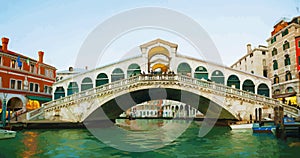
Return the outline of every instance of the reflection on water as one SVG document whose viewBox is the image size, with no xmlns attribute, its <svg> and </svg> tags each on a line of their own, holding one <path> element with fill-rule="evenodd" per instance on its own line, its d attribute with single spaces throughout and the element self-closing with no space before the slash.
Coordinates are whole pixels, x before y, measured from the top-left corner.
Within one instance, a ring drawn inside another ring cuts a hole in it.
<svg viewBox="0 0 300 158">
<path fill-rule="evenodd" d="M 232 131 L 225 127 L 215 127 L 204 137 L 198 137 L 199 127 L 202 125 L 191 121 L 189 128 L 181 135 L 161 148 L 145 152 L 129 152 L 116 149 L 98 140 L 86 129 L 47 130 L 30 130 L 18 132 L 15 139 L 0 140 L 0 158 L 30 157 L 53 157 L 57 158 L 74 157 L 147 157 L 155 158 L 160 157 L 247 157 L 298 157 L 300 149 L 299 143 L 299 139 L 289 139 L 286 141 L 276 139 L 272 134 L 253 134 L 251 130 L 237 131 Z M 126 122 L 134 125 L 137 131 L 129 131 L 123 128 L 115 127 L 124 132 L 122 136 L 114 135 L 110 136 L 121 140 L 126 143 L 140 147 L 151 147 L 157 141 L 167 142 L 174 137 L 170 131 L 180 131 L 180 128 L 185 126 L 187 122 L 174 121 L 171 123 L 165 120 L 133 120 L 136 122 Z M 154 129 L 160 126 L 160 130 Z M 172 126 L 176 124 L 177 129 Z M 170 127 L 166 124 L 173 124 Z M 106 132 L 111 132 L 108 128 Z M 110 143 L 108 138 L 106 143 Z"/>
</svg>

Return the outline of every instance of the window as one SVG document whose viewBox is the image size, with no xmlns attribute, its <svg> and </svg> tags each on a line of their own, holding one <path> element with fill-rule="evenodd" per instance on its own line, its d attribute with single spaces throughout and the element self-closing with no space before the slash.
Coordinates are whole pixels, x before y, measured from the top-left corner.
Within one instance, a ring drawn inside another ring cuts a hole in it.
<svg viewBox="0 0 300 158">
<path fill-rule="evenodd" d="M 17 83 L 17 89 L 21 90 L 22 88 L 22 81 L 18 80 Z"/>
<path fill-rule="evenodd" d="M 289 48 L 290 48 L 289 42 L 287 41 L 285 41 L 283 45 L 283 50 L 285 50 Z"/>
<path fill-rule="evenodd" d="M 250 59 L 253 55 L 253 54 L 252 52 L 250 55 Z"/>
<path fill-rule="evenodd" d="M 266 77 L 267 77 L 268 70 L 267 72 L 267 70 L 263 70 L 263 76 Z"/>
<path fill-rule="evenodd" d="M 275 75 L 274 78 L 274 84 L 275 84 L 279 83 L 279 79 L 278 75 Z"/>
<path fill-rule="evenodd" d="M 298 65 L 300 65 L 300 56 L 298 56 Z"/>
<path fill-rule="evenodd" d="M 300 39 L 298 42 L 298 48 L 300 48 Z M 0 63 L 1 65 L 1 61 Z M 0 58 L 1 58 L 1 57 L 0 56 Z"/>
<path fill-rule="evenodd" d="M 292 80 L 291 72 L 289 71 L 287 71 L 285 77 L 286 81 L 291 80 Z"/>
<path fill-rule="evenodd" d="M 264 51 L 262 51 L 262 55 L 266 55 L 266 52 Z"/>
<path fill-rule="evenodd" d="M 48 93 L 48 86 L 44 86 L 44 93 Z"/>
<path fill-rule="evenodd" d="M 271 39 L 271 44 L 275 42 L 276 42 L 276 36 Z"/>
<path fill-rule="evenodd" d="M 16 68 L 16 60 L 11 60 L 11 68 Z"/>
<path fill-rule="evenodd" d="M 38 92 L 39 90 L 39 85 L 35 83 L 34 86 L 34 92 Z"/>
<path fill-rule="evenodd" d="M 33 91 L 34 89 L 34 84 L 32 83 L 30 83 L 29 88 L 30 91 Z"/>
<path fill-rule="evenodd" d="M 34 73 L 35 68 L 33 63 L 32 65 L 31 63 L 30 68 L 30 72 L 33 73 Z"/>
<path fill-rule="evenodd" d="M 266 66 L 266 59 L 263 59 L 262 62 L 263 66 Z"/>
<path fill-rule="evenodd" d="M 273 70 L 277 70 L 278 69 L 278 65 L 277 60 L 274 60 L 273 63 Z"/>
<path fill-rule="evenodd" d="M 0 67 L 2 64 L 2 56 L 0 56 Z"/>
<path fill-rule="evenodd" d="M 291 87 L 289 87 L 286 89 L 286 93 L 290 93 L 294 92 L 294 89 Z"/>
<path fill-rule="evenodd" d="M 252 69 L 251 73 L 254 74 L 254 71 Z"/>
<path fill-rule="evenodd" d="M 287 29 L 283 31 L 282 32 L 282 37 L 288 34 L 288 29 Z"/>
<path fill-rule="evenodd" d="M 272 52 L 272 56 L 277 55 L 277 49 L 275 48 L 273 48 Z"/>
<path fill-rule="evenodd" d="M 53 78 L 54 76 L 54 74 L 52 70 L 50 70 L 50 78 Z"/>
<path fill-rule="evenodd" d="M 284 59 L 285 66 L 290 65 L 291 65 L 290 60 L 290 59 L 289 55 L 285 55 L 285 61 Z"/>
<path fill-rule="evenodd" d="M 11 89 L 15 89 L 15 85 L 16 81 L 12 79 L 11 78 L 10 87 Z"/>
<path fill-rule="evenodd" d="M 49 70 L 47 69 L 45 69 L 45 76 L 47 77 L 51 76 L 49 74 Z"/>
</svg>

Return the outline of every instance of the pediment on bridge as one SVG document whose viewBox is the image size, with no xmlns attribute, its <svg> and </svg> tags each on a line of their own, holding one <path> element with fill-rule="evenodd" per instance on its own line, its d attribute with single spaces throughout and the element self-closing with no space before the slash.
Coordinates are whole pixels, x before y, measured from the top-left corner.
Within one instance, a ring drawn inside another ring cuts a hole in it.
<svg viewBox="0 0 300 158">
<path fill-rule="evenodd" d="M 161 44 L 166 45 L 172 48 L 176 48 L 177 50 L 178 45 L 174 43 L 169 42 L 161 39 L 157 39 L 152 41 L 151 41 L 144 44 L 139 47 L 142 48 L 147 48 L 156 44 L 161 43 Z"/>
</svg>

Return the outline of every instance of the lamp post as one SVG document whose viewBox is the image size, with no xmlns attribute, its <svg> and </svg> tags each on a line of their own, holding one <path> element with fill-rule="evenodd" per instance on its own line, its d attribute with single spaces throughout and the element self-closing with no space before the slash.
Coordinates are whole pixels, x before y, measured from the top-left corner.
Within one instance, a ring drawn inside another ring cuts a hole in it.
<svg viewBox="0 0 300 158">
<path fill-rule="evenodd" d="M 6 123 L 6 102 L 7 94 L 5 93 L 2 95 L 4 96 L 2 106 L 2 127 L 5 127 Z"/>
</svg>

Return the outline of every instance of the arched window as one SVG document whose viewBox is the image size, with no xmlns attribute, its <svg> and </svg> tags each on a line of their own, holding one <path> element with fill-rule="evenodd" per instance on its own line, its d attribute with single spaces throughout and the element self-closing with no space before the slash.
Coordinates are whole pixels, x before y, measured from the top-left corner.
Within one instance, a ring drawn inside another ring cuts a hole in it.
<svg viewBox="0 0 300 158">
<path fill-rule="evenodd" d="M 290 93 L 295 92 L 293 88 L 291 87 L 287 87 L 286 91 L 285 89 L 286 93 Z"/>
<path fill-rule="evenodd" d="M 224 84 L 224 76 L 222 72 L 218 70 L 216 70 L 212 73 L 211 80 L 216 83 Z"/>
<path fill-rule="evenodd" d="M 93 88 L 93 86 L 92 79 L 88 77 L 87 77 L 83 79 L 81 85 L 81 91 L 83 91 Z"/>
<path fill-rule="evenodd" d="M 54 99 L 58 99 L 62 97 L 65 97 L 65 91 L 63 87 L 56 87 L 56 89 L 54 93 Z"/>
<path fill-rule="evenodd" d="M 124 73 L 122 69 L 118 68 L 114 69 L 111 75 L 111 81 L 113 82 L 119 80 L 124 79 Z"/>
<path fill-rule="evenodd" d="M 290 71 L 287 71 L 285 77 L 286 81 L 291 80 L 292 80 L 292 76 Z"/>
<path fill-rule="evenodd" d="M 253 82 L 254 81 L 252 81 L 248 79 L 244 81 L 242 89 L 249 92 L 255 93 L 255 86 Z"/>
<path fill-rule="evenodd" d="M 289 48 L 290 48 L 289 42 L 287 41 L 285 41 L 283 45 L 283 50 L 285 50 Z"/>
<path fill-rule="evenodd" d="M 275 48 L 273 48 L 272 52 L 272 56 L 277 55 L 277 49 Z"/>
<path fill-rule="evenodd" d="M 285 61 L 284 59 L 285 66 L 290 65 L 291 65 L 290 58 L 288 54 L 285 55 Z"/>
<path fill-rule="evenodd" d="M 275 84 L 279 83 L 279 79 L 278 75 L 274 75 L 274 84 Z"/>
<path fill-rule="evenodd" d="M 106 84 L 109 82 L 108 76 L 104 73 L 101 73 L 97 75 L 96 82 L 96 87 Z"/>
<path fill-rule="evenodd" d="M 129 65 L 129 66 L 127 70 L 127 77 L 130 77 L 140 74 L 141 72 L 140 66 L 137 64 L 133 64 Z"/>
<path fill-rule="evenodd" d="M 240 89 L 240 82 L 239 78 L 235 75 L 230 75 L 228 78 L 227 82 L 227 86 L 232 87 L 239 89 Z"/>
<path fill-rule="evenodd" d="M 79 88 L 77 82 L 70 82 L 67 89 L 67 94 L 68 96 L 74 94 L 74 93 L 78 93 L 79 92 Z"/>
<path fill-rule="evenodd" d="M 277 60 L 273 60 L 273 70 L 277 70 L 278 69 L 278 65 Z"/>
<path fill-rule="evenodd" d="M 189 64 L 187 63 L 182 63 L 180 64 L 179 64 L 177 69 L 177 73 L 182 75 L 191 76 L 191 68 Z"/>
<path fill-rule="evenodd" d="M 200 66 L 195 69 L 194 78 L 202 79 L 206 79 L 207 81 L 208 77 L 208 73 L 206 68 L 202 66 Z"/>
<path fill-rule="evenodd" d="M 269 88 L 266 84 L 263 83 L 259 85 L 257 91 L 257 92 L 259 95 L 263 95 L 267 97 L 270 97 L 269 92 L 270 89 Z"/>
</svg>

